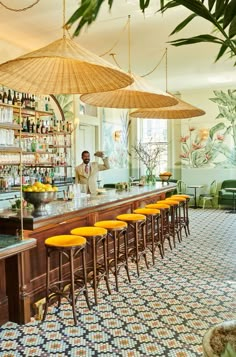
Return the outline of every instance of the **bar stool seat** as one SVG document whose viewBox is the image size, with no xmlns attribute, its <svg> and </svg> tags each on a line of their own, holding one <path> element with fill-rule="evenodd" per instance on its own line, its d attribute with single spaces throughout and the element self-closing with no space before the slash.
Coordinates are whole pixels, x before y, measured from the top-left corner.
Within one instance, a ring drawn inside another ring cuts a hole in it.
<svg viewBox="0 0 236 357">
<path fill-rule="evenodd" d="M 148 269 L 147 255 L 146 240 L 145 229 L 146 219 L 146 215 L 130 213 L 128 214 L 122 214 L 117 216 L 116 219 L 119 220 L 126 222 L 128 225 L 128 234 L 132 232 L 133 233 L 134 241 L 133 239 L 131 243 L 131 240 L 128 235 L 128 256 L 136 263 L 137 275 L 139 276 L 140 274 L 139 263 L 141 257 L 143 257 L 145 261 L 145 263 Z"/>
<path fill-rule="evenodd" d="M 88 275 L 88 280 L 91 284 L 94 290 L 94 294 L 95 304 L 97 305 L 98 302 L 97 291 L 98 286 L 101 279 L 104 278 L 107 288 L 109 294 L 111 294 L 108 277 L 107 249 L 107 243 L 106 245 L 107 235 L 107 231 L 105 228 L 101 228 L 92 226 L 85 226 L 81 227 L 75 228 L 71 230 L 71 234 L 76 235 L 81 235 L 87 238 L 87 243 L 88 247 L 91 247 L 92 253 L 92 266 L 89 270 Z M 103 254 L 99 262 L 98 252 L 100 244 L 101 246 L 102 244 Z"/>
<path fill-rule="evenodd" d="M 138 214 L 142 214 L 146 216 L 147 217 L 146 228 L 146 240 L 147 248 L 151 251 L 153 266 L 155 263 L 155 253 L 156 247 L 158 247 L 162 258 L 163 258 L 162 248 L 161 241 L 159 226 L 160 210 L 152 208 L 147 208 L 143 207 L 145 208 L 139 208 L 134 210 L 134 213 Z"/>
<path fill-rule="evenodd" d="M 62 297 L 66 298 L 71 305 L 73 314 L 74 324 L 77 325 L 77 320 L 75 306 L 79 295 L 82 291 L 85 296 L 88 307 L 90 310 L 90 306 L 88 298 L 87 283 L 86 260 L 85 248 L 86 246 L 86 238 L 75 235 L 60 235 L 47 238 L 45 241 L 46 255 L 46 301 L 43 320 L 45 320 L 47 313 L 49 304 L 51 300 L 55 300 L 56 297 L 58 302 L 58 307 L 60 307 Z M 50 279 L 50 273 L 51 257 L 53 253 L 58 253 L 59 259 L 58 276 L 58 280 L 51 282 Z M 70 276 L 64 276 L 63 271 L 62 257 L 64 256 L 69 263 Z M 82 278 L 77 275 L 79 268 L 75 268 L 75 259 L 79 259 L 82 254 Z"/>
<path fill-rule="evenodd" d="M 122 221 L 116 220 L 107 220 L 103 221 L 99 221 L 94 224 L 95 227 L 99 227 L 107 229 L 108 233 L 108 238 L 107 243 L 109 247 L 109 238 L 112 242 L 113 246 L 113 251 L 109 255 L 109 249 L 108 250 L 108 270 L 112 272 L 115 276 L 116 290 L 119 291 L 118 282 L 118 277 L 121 267 L 125 268 L 129 282 L 131 282 L 129 273 L 128 260 L 128 248 L 127 223 Z M 123 235 L 123 242 L 124 248 L 121 246 L 122 244 L 121 240 Z"/>
</svg>

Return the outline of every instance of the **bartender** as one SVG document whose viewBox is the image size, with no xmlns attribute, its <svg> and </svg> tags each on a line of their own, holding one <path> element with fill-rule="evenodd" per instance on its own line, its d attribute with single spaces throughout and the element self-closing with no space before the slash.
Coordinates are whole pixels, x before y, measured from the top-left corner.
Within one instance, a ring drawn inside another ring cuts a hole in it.
<svg viewBox="0 0 236 357">
<path fill-rule="evenodd" d="M 81 157 L 83 162 L 75 168 L 75 182 L 78 183 L 82 184 L 86 184 L 86 191 L 87 193 L 96 194 L 96 187 L 97 189 L 96 180 L 97 174 L 99 171 L 103 171 L 108 169 L 110 168 L 109 164 L 109 160 L 107 156 L 106 158 L 104 154 L 102 151 L 97 151 L 94 155 L 94 156 L 99 157 L 103 160 L 103 164 L 99 164 L 96 162 L 90 162 L 90 153 L 87 151 L 83 151 Z"/>
</svg>

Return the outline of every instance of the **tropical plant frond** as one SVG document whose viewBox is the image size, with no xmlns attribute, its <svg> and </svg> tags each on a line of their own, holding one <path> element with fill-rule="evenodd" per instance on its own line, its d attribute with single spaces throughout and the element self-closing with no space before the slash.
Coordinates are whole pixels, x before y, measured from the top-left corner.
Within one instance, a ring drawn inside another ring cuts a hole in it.
<svg viewBox="0 0 236 357">
<path fill-rule="evenodd" d="M 182 22 L 172 31 L 170 35 L 172 35 L 179 32 L 180 31 L 186 26 L 198 15 L 195 14 L 193 14 L 189 16 Z"/>
<path fill-rule="evenodd" d="M 191 38 L 184 38 L 176 40 L 170 41 L 168 42 L 175 46 L 179 46 L 193 44 L 197 43 L 206 42 L 222 44 L 222 40 L 214 36 L 206 34 L 203 35 L 195 36 Z"/>
</svg>

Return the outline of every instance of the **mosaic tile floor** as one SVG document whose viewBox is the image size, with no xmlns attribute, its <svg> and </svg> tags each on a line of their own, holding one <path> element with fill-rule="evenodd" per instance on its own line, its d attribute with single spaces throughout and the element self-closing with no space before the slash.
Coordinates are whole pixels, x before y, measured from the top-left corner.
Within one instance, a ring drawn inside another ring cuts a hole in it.
<svg viewBox="0 0 236 357">
<path fill-rule="evenodd" d="M 133 357 L 156 356 L 183 357 L 202 356 L 202 337 L 209 327 L 222 321 L 236 319 L 236 220 L 236 215 L 217 210 L 199 210 L 190 211 L 191 236 L 183 239 L 172 252 L 166 245 L 166 254 L 164 259 L 157 259 L 156 264 L 148 270 L 142 264 L 142 270 L 140 278 L 136 277 L 134 265 L 131 274 L 132 283 L 128 284 L 125 277 L 120 284 L 120 293 L 116 293 L 113 288 L 111 296 L 107 296 L 105 287 L 99 291 L 99 305 L 89 311 L 83 298 L 78 304 L 78 310 L 80 314 L 78 327 L 74 327 L 70 307 L 65 303 L 56 318 L 53 308 L 44 323 L 36 321 L 20 327 L 14 323 L 8 323 L 0 328 L 0 356 L 38 356 L 84 356 L 89 357 L 95 356 L 108 357 L 112 356 Z M 91 300 L 93 295 L 90 291 Z"/>
</svg>

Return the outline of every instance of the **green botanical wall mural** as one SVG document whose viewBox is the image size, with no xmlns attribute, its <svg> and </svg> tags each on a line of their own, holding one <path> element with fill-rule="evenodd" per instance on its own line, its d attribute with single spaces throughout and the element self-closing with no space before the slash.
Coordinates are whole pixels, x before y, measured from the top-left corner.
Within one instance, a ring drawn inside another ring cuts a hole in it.
<svg viewBox="0 0 236 357">
<path fill-rule="evenodd" d="M 183 166 L 196 168 L 201 167 L 224 167 L 224 168 L 236 166 L 236 90 L 228 90 L 227 92 L 219 91 L 214 91 L 215 97 L 209 99 L 218 105 L 219 113 L 215 120 L 222 120 L 210 128 L 197 128 L 193 126 L 189 126 L 180 140 L 181 144 L 181 162 Z"/>
<path fill-rule="evenodd" d="M 55 97 L 57 100 L 64 114 L 65 120 L 68 121 L 72 121 L 74 117 L 73 106 L 73 95 L 66 95 L 60 94 L 62 95 L 56 95 Z"/>
</svg>

